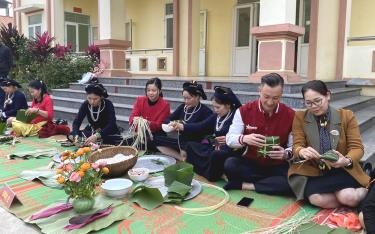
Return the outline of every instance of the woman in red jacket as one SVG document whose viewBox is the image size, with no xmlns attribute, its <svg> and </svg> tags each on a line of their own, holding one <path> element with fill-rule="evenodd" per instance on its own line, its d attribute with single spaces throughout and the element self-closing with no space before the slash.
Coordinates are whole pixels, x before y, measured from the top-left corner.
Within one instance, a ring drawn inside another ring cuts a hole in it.
<svg viewBox="0 0 375 234">
<path fill-rule="evenodd" d="M 131 126 L 133 123 L 135 117 L 141 117 L 149 122 L 150 129 L 153 134 L 157 134 L 161 130 L 161 126 L 163 122 L 167 119 L 170 113 L 170 106 L 168 102 L 163 99 L 163 95 L 161 90 L 162 88 L 162 83 L 159 78 L 155 77 L 148 80 L 146 84 L 145 89 L 146 96 L 137 97 L 136 101 L 134 104 L 132 113 L 129 118 L 129 122 Z"/>
<path fill-rule="evenodd" d="M 53 118 L 54 114 L 53 106 L 53 102 L 51 98 L 48 93 L 47 88 L 44 82 L 39 80 L 35 80 L 30 82 L 28 87 L 30 93 L 33 98 L 33 100 L 30 108 L 27 109 L 25 113 L 28 115 L 34 114 L 36 117 L 29 123 L 24 123 L 17 120 L 13 118 L 8 119 L 8 124 L 12 126 L 14 132 L 19 136 L 31 136 L 36 135 L 43 126 L 48 123 L 52 123 Z"/>
</svg>

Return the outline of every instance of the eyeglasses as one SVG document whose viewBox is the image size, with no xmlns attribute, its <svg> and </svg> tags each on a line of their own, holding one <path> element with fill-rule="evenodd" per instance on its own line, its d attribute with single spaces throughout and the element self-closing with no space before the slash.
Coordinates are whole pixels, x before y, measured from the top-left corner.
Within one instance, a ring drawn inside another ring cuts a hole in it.
<svg viewBox="0 0 375 234">
<path fill-rule="evenodd" d="M 320 99 L 317 99 L 313 101 L 305 101 L 305 103 L 304 103 L 307 108 L 310 108 L 314 106 L 312 105 L 318 106 L 322 105 L 323 98 L 322 100 L 322 98 L 318 98 Z"/>
</svg>

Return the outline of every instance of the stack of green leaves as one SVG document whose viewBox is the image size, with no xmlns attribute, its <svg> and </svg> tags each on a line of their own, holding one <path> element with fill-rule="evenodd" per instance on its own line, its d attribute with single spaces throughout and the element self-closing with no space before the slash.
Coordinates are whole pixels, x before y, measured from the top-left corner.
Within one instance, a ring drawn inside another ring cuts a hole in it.
<svg viewBox="0 0 375 234">
<path fill-rule="evenodd" d="M 174 181 L 168 188 L 168 194 L 165 200 L 166 203 L 176 203 L 180 204 L 188 194 L 190 191 L 192 187 L 191 185 L 189 186 L 184 184 L 177 181 Z"/>
<path fill-rule="evenodd" d="M 131 194 L 131 196 L 130 201 L 136 203 L 143 208 L 149 210 L 151 210 L 163 204 L 164 200 L 164 199 L 158 188 L 152 188 L 148 187 L 143 184 L 138 184 L 134 189 Z"/>
<path fill-rule="evenodd" d="M 25 151 L 14 153 L 7 155 L 7 158 L 10 159 L 20 158 L 25 159 L 37 158 L 48 157 L 52 157 L 59 152 L 58 151 L 56 148 L 50 148 L 48 149 L 40 149 Z"/>
<path fill-rule="evenodd" d="M 164 170 L 165 186 L 169 187 L 170 186 L 171 186 L 174 181 L 177 181 L 191 187 L 191 183 L 194 175 L 193 166 L 190 164 L 185 162 L 181 162 L 176 164 L 175 164 L 165 168 Z"/>
<path fill-rule="evenodd" d="M 261 148 L 259 148 L 257 152 L 259 157 L 266 157 L 270 151 L 273 151 L 273 146 L 279 145 L 280 143 L 279 136 L 268 136 L 270 137 L 265 137 L 265 146 Z"/>
<path fill-rule="evenodd" d="M 193 167 L 190 163 L 182 162 L 177 164 L 170 166 L 164 169 L 165 184 L 168 188 L 168 194 L 165 202 L 172 203 L 181 203 L 192 188 L 191 184 L 194 174 Z"/>
<path fill-rule="evenodd" d="M 189 193 L 192 188 L 191 184 L 194 174 L 193 170 L 193 166 L 188 163 L 183 162 L 170 166 L 164 169 L 164 182 L 166 187 L 168 187 L 168 193 L 165 199 L 158 188 L 152 188 L 142 184 L 137 185 L 132 192 L 131 195 L 130 201 L 136 203 L 143 208 L 149 210 L 156 208 L 164 203 L 181 203 Z"/>
<path fill-rule="evenodd" d="M 0 136 L 0 145 L 3 144 L 9 144 L 14 140 L 14 136 Z"/>
</svg>

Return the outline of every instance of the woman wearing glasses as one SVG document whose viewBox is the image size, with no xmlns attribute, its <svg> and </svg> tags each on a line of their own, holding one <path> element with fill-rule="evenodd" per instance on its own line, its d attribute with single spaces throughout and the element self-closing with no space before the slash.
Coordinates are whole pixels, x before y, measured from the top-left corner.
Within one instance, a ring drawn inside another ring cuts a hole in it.
<svg viewBox="0 0 375 234">
<path fill-rule="evenodd" d="M 204 136 L 200 132 L 196 132 L 190 133 L 180 132 L 176 127 L 175 123 L 178 122 L 186 124 L 187 123 L 195 123 L 200 122 L 204 120 L 213 113 L 210 108 L 200 102 L 201 98 L 205 101 L 207 99 L 206 95 L 201 85 L 194 81 L 192 82 L 184 82 L 183 87 L 182 95 L 184 100 L 184 104 L 181 104 L 169 117 L 165 122 L 173 129 L 173 133 L 175 133 L 175 138 L 169 134 L 169 136 L 163 135 L 159 135 L 154 137 L 154 143 L 159 151 L 166 155 L 171 156 L 179 160 L 185 160 L 186 156 L 185 147 L 185 143 L 188 141 L 193 141 L 200 142 Z"/>
<path fill-rule="evenodd" d="M 210 181 L 216 181 L 220 179 L 224 172 L 224 163 L 227 158 L 235 154 L 234 150 L 233 150 L 226 145 L 225 137 L 232 122 L 233 117 L 236 110 L 241 104 L 237 97 L 230 88 L 215 86 L 215 92 L 212 98 L 212 104 L 214 113 L 204 121 L 197 123 L 189 123 L 185 124 L 179 123 L 175 124 L 176 129 L 188 133 L 200 132 L 203 135 L 213 136 L 213 140 L 207 139 L 206 141 L 198 142 L 188 142 L 186 145 L 186 149 L 187 157 L 186 161 L 194 165 L 195 172 L 205 177 Z"/>
<path fill-rule="evenodd" d="M 298 199 L 308 199 L 310 203 L 316 206 L 324 208 L 335 208 L 343 205 L 351 207 L 356 207 L 365 196 L 367 192 L 365 188 L 369 182 L 369 178 L 363 171 L 359 163 L 364 153 L 364 149 L 361 140 L 359 128 L 357 121 L 352 111 L 341 109 L 336 109 L 329 105 L 331 95 L 325 83 L 319 80 L 314 80 L 306 83 L 301 90 L 307 110 L 297 112 L 294 119 L 292 133 L 293 131 L 293 154 L 298 163 L 291 165 L 288 174 L 291 187 Z M 320 159 L 321 155 L 331 150 L 338 156 L 337 162 L 332 162 Z"/>
<path fill-rule="evenodd" d="M 94 143 L 101 140 L 103 144 L 108 144 L 113 145 L 117 144 L 121 141 L 118 128 L 116 122 L 115 110 L 112 102 L 107 99 L 108 95 L 106 90 L 102 84 L 88 84 L 85 89 L 87 96 L 87 100 L 83 102 L 75 119 L 72 126 L 73 128 L 70 138 L 72 140 L 79 136 L 85 139 L 85 144 Z M 89 123 L 81 132 L 80 127 L 86 116 Z"/>
</svg>

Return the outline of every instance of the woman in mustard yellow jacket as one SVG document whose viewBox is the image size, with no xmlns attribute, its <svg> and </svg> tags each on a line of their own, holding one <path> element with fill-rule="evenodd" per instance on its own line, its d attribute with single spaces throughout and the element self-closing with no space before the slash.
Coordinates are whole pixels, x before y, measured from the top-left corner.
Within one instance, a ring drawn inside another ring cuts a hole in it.
<svg viewBox="0 0 375 234">
<path fill-rule="evenodd" d="M 356 207 L 365 196 L 367 192 L 365 188 L 368 184 L 370 179 L 363 171 L 359 163 L 364 153 L 364 149 L 361 140 L 359 127 L 353 112 L 349 110 L 339 109 L 335 109 L 329 105 L 330 97 L 330 93 L 325 83 L 319 80 L 314 80 L 306 83 L 302 89 L 302 93 L 307 110 L 297 112 L 295 116 L 292 129 L 293 139 L 293 154 L 295 159 L 295 163 L 291 165 L 288 174 L 290 185 L 298 200 L 303 199 L 308 199 L 311 204 L 324 208 L 334 208 L 343 205 L 352 207 Z M 331 162 L 326 160 L 322 160 L 319 156 L 333 149 L 338 158 L 337 162 Z"/>
</svg>

